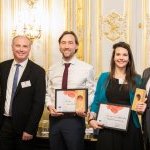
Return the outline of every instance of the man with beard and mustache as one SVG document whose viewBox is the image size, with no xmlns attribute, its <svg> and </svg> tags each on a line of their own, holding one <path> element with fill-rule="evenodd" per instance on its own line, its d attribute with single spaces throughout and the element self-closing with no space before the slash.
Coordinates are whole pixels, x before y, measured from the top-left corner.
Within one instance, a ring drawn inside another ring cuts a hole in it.
<svg viewBox="0 0 150 150">
<path fill-rule="evenodd" d="M 58 112 L 55 108 L 55 89 L 67 89 L 88 88 L 89 104 L 90 105 L 93 98 L 94 88 L 94 71 L 93 66 L 90 65 L 84 62 L 77 59 L 75 55 L 77 51 L 79 43 L 78 44 L 78 39 L 76 35 L 73 31 L 65 31 L 60 37 L 58 41 L 61 54 L 62 54 L 62 61 L 59 63 L 55 64 L 48 70 L 47 79 L 47 83 L 46 104 L 48 109 L 50 113 L 50 149 L 55 150 L 83 150 L 84 148 L 84 143 L 85 123 L 85 119 L 86 113 L 82 111 L 77 111 L 74 113 L 62 113 Z M 63 86 L 63 78 L 65 70 L 65 66 L 68 66 L 68 74 L 65 76 L 68 76 L 67 82 L 67 86 Z"/>
</svg>

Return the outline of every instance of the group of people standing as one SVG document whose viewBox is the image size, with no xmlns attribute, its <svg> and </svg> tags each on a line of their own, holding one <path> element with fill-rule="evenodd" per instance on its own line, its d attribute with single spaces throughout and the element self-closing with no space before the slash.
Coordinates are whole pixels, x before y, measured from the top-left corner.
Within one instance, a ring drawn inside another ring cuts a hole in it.
<svg viewBox="0 0 150 150">
<path fill-rule="evenodd" d="M 150 82 L 150 69 L 145 69 L 142 79 L 136 72 L 132 52 L 129 45 L 124 42 L 119 42 L 113 45 L 113 50 L 110 65 L 110 72 L 105 72 L 101 74 L 98 80 L 95 91 L 94 76 L 94 67 L 78 59 L 75 55 L 78 50 L 79 43 L 76 34 L 72 31 L 64 31 L 58 40 L 59 44 L 59 48 L 62 55 L 62 60 L 50 67 L 45 78 L 45 73 L 44 69 L 28 59 L 32 43 L 28 37 L 24 36 L 17 36 L 12 39 L 12 51 L 15 59 L 5 61 L 0 64 L 0 150 L 32 150 L 39 122 L 44 108 L 45 103 L 49 112 L 50 126 L 50 150 L 84 150 L 85 117 L 89 114 L 89 125 L 95 129 L 99 129 L 97 146 L 97 150 L 145 150 L 143 149 L 149 150 L 150 146 L 150 98 L 149 94 Z M 107 104 L 108 103 L 131 106 L 132 105 L 136 87 L 146 89 L 147 93 L 146 103 L 142 102 L 137 103 L 136 111 L 131 111 L 128 128 L 127 131 L 120 131 L 118 130 L 105 128 L 102 123 L 96 121 L 96 119 L 100 104 Z M 55 106 L 55 89 L 83 89 L 88 89 L 88 100 L 89 112 L 86 112 L 79 110 L 74 113 L 66 113 L 58 112 Z M 142 134 L 141 124 L 139 123 L 138 114 L 142 115 L 143 132 Z"/>
</svg>

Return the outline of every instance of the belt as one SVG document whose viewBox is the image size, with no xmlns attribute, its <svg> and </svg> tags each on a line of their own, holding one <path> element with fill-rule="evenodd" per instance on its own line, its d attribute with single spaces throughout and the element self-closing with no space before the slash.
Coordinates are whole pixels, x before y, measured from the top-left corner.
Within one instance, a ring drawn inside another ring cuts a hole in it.
<svg viewBox="0 0 150 150">
<path fill-rule="evenodd" d="M 76 113 L 65 113 L 65 114 L 60 117 L 75 117 L 76 115 Z"/>
<path fill-rule="evenodd" d="M 13 118 L 11 116 L 7 116 L 3 115 L 4 120 L 5 119 L 7 119 L 11 120 Z"/>
<path fill-rule="evenodd" d="M 78 116 L 75 114 L 77 113 L 64 113 L 64 115 L 58 116 L 56 117 L 52 116 L 50 117 L 56 118 L 60 118 L 61 119 L 66 118 L 70 118 Z"/>
</svg>

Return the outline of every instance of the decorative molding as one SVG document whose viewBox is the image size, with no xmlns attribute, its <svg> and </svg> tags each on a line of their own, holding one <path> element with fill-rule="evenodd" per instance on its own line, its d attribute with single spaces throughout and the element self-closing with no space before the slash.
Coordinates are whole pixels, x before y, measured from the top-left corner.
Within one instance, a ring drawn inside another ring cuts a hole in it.
<svg viewBox="0 0 150 150">
<path fill-rule="evenodd" d="M 97 11 L 96 18 L 96 27 L 97 25 L 96 30 L 96 67 L 95 65 L 96 71 L 96 79 L 98 79 L 99 75 L 102 70 L 103 61 L 102 54 L 102 16 L 101 18 L 102 14 L 102 0 L 97 0 L 96 3 L 96 13 Z"/>
<path fill-rule="evenodd" d="M 84 6 L 85 7 L 84 18 L 84 26 L 83 28 L 85 29 L 83 35 L 84 33 L 83 43 L 84 41 L 84 50 L 83 50 L 85 54 L 84 56 L 84 60 L 89 63 L 91 63 L 92 58 L 91 49 L 92 42 L 91 39 L 91 33 L 92 31 L 91 26 L 92 22 L 91 15 L 92 11 L 91 13 L 92 9 L 91 11 L 92 7 L 92 3 L 91 0 L 86 0 L 86 2 Z M 93 25 L 94 27 L 94 22 Z"/>
<path fill-rule="evenodd" d="M 149 39 L 150 37 L 150 14 L 146 14 L 145 18 L 146 16 L 146 39 Z"/>
<path fill-rule="evenodd" d="M 112 40 L 110 41 L 114 41 L 120 38 L 122 38 L 126 40 L 127 38 L 127 23 L 126 19 L 127 21 L 126 17 L 127 18 L 125 14 L 125 16 L 121 16 L 121 15 L 115 12 L 112 12 L 112 13 L 107 16 L 108 17 L 103 18 L 102 22 L 103 22 L 102 24 L 103 28 L 102 26 L 103 33 L 107 39 Z"/>
<path fill-rule="evenodd" d="M 0 53 L 0 61 L 4 60 L 3 59 L 3 57 L 4 53 L 3 55 L 4 50 L 3 52 L 4 48 L 4 42 L 3 29 L 4 31 L 3 26 L 3 14 L 2 16 L 3 12 L 3 6 L 2 2 L 4 1 L 0 1 L 0 9 L 1 7 L 0 12 L 0 34 L 1 32 L 0 37 L 0 50 L 1 48 Z"/>
<path fill-rule="evenodd" d="M 84 23 L 83 19 L 84 21 L 83 15 L 84 17 L 84 1 L 82 0 L 76 0 L 76 11 L 77 9 L 76 14 L 76 25 L 77 33 L 80 45 L 79 43 L 79 46 L 77 56 L 79 59 L 83 60 L 84 58 L 84 43 L 83 39 L 84 35 Z"/>
<path fill-rule="evenodd" d="M 73 11 L 74 5 L 74 4 L 72 0 L 64 0 L 65 15 L 66 19 L 65 17 L 66 26 L 66 30 L 73 30 L 73 20 L 74 16 L 73 18 L 74 13 L 73 15 L 74 9 Z"/>
<path fill-rule="evenodd" d="M 143 43 L 143 47 L 144 51 L 142 53 L 143 58 L 142 61 L 142 68 L 145 68 L 149 66 L 150 64 L 149 58 L 150 56 L 150 49 L 149 51 L 150 44 L 149 46 L 150 38 L 150 1 L 148 0 L 144 0 L 143 3 L 143 19 L 144 17 L 143 24 L 144 28 L 143 30 L 144 34 L 143 32 L 143 39 L 142 37 Z"/>
<path fill-rule="evenodd" d="M 36 0 L 26 0 L 29 6 L 31 7 L 35 6 L 33 5 L 38 1 Z"/>
</svg>

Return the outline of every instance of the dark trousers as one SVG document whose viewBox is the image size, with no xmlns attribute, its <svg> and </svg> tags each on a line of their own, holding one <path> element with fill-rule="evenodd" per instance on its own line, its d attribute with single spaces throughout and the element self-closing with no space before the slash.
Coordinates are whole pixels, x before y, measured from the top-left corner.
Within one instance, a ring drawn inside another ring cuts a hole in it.
<svg viewBox="0 0 150 150">
<path fill-rule="evenodd" d="M 77 116 L 73 116 L 71 117 L 50 117 L 50 149 L 53 150 L 83 150 L 84 148 L 84 142 L 85 124 L 85 120 L 82 118 Z"/>
<path fill-rule="evenodd" d="M 17 134 L 14 129 L 13 126 L 12 122 L 12 118 L 10 117 L 4 117 L 4 119 L 2 125 L 0 129 L 0 150 L 33 150 L 32 144 L 33 146 L 33 140 L 28 141 L 24 141 L 20 138 L 22 138 L 22 135 Z"/>
<path fill-rule="evenodd" d="M 149 138 L 145 139 L 145 150 L 150 150 L 150 143 L 148 139 Z"/>
</svg>

